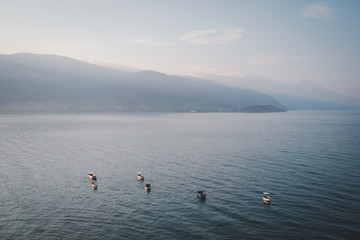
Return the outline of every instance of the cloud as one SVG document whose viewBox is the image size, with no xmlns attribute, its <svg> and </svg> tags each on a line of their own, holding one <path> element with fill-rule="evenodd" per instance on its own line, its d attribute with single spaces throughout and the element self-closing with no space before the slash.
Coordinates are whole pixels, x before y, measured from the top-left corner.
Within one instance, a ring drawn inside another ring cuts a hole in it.
<svg viewBox="0 0 360 240">
<path fill-rule="evenodd" d="M 287 56 L 280 54 L 269 54 L 271 55 L 266 55 L 258 56 L 250 60 L 249 62 L 251 65 L 264 66 L 277 66 L 282 64 L 286 62 L 293 61 L 304 64 L 308 64 L 314 62 L 313 60 L 305 56 Z"/>
<path fill-rule="evenodd" d="M 307 64 L 314 63 L 315 61 L 314 59 L 304 56 L 291 56 L 286 59 L 293 61 L 296 61 L 300 63 Z"/>
<path fill-rule="evenodd" d="M 165 42 L 159 42 L 148 39 L 136 39 L 138 40 L 134 40 L 132 41 L 138 44 L 147 45 L 162 46 L 169 46 L 173 45 L 173 44 Z"/>
<path fill-rule="evenodd" d="M 324 2 L 320 2 L 322 3 L 311 4 L 306 6 L 301 13 L 302 16 L 311 18 L 315 18 L 323 20 L 329 20 L 335 17 L 335 9 L 329 6 L 328 3 Z"/>
<path fill-rule="evenodd" d="M 250 64 L 253 65 L 264 65 L 262 66 L 271 65 L 279 65 L 283 63 L 287 58 L 285 55 L 277 54 L 273 54 L 271 55 L 267 55 L 259 56 L 251 60 L 250 59 Z"/>
<path fill-rule="evenodd" d="M 182 36 L 181 40 L 186 41 L 190 43 L 204 45 L 222 44 L 226 44 L 234 42 L 240 40 L 242 37 L 242 33 L 244 30 L 240 28 L 234 28 L 228 27 L 224 29 L 211 29 L 199 30 L 187 33 Z"/>
</svg>

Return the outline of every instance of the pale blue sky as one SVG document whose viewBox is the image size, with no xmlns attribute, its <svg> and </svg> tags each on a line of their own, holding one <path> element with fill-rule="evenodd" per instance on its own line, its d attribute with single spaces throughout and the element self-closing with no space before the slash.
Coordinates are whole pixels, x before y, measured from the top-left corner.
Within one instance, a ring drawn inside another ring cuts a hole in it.
<svg viewBox="0 0 360 240">
<path fill-rule="evenodd" d="M 327 1 L 249 0 L 177 0 L 146 0 L 30 0 L 0 0 L 0 54 L 9 54 L 21 52 L 56 54 L 81 59 L 116 63 L 173 74 L 200 76 L 204 74 L 231 75 L 241 76 L 248 74 L 265 77 L 277 81 L 293 82 L 303 80 L 317 83 L 343 94 L 360 98 L 360 1 L 331 0 Z"/>
</svg>

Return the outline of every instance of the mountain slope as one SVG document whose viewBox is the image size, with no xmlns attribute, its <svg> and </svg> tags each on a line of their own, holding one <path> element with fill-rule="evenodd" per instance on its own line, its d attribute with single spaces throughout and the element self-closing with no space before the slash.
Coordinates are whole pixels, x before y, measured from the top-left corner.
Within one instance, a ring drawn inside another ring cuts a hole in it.
<svg viewBox="0 0 360 240">
<path fill-rule="evenodd" d="M 344 96 L 317 84 L 305 81 L 299 81 L 295 83 L 284 83 L 276 82 L 272 80 L 257 76 L 247 75 L 241 77 L 229 76 L 206 75 L 205 78 L 221 82 L 229 86 L 242 88 L 246 89 L 250 89 L 268 94 L 274 97 L 281 102 L 286 103 L 286 107 L 290 109 L 307 110 L 339 110 L 344 109 L 348 110 L 353 109 L 360 109 L 360 99 Z"/>
<path fill-rule="evenodd" d="M 193 110 L 203 112 L 225 111 L 230 112 L 240 111 L 244 108 L 251 105 L 271 105 L 280 111 L 284 107 L 272 97 L 252 91 L 222 85 L 211 81 L 199 80 L 176 76 L 171 76 L 151 71 L 144 71 L 136 73 L 125 72 L 79 61 L 74 59 L 52 55 L 22 54 L 0 55 L 0 112 L 27 112 L 31 111 L 40 112 L 46 111 L 57 112 L 79 112 L 156 111 L 185 112 Z"/>
</svg>

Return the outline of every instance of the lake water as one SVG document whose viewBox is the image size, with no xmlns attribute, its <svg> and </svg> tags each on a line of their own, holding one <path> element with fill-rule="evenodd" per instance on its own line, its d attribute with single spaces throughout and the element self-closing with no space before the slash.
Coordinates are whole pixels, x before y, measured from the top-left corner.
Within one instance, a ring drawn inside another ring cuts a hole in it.
<svg viewBox="0 0 360 240">
<path fill-rule="evenodd" d="M 233 113 L 138 114 L 102 115 L 0 115 L 0 239 L 331 239 L 360 239 L 360 112 L 313 112 L 291 111 L 286 113 L 253 114 Z M 144 172 L 146 182 L 152 182 L 152 191 L 145 194 L 144 183 L 135 179 L 138 171 Z M 92 190 L 87 174 L 90 169 L 98 175 L 98 190 Z M 271 192 L 273 201 L 270 205 L 264 204 L 261 199 L 263 191 Z M 197 201 L 196 190 L 200 187 L 208 193 L 206 201 Z"/>
</svg>

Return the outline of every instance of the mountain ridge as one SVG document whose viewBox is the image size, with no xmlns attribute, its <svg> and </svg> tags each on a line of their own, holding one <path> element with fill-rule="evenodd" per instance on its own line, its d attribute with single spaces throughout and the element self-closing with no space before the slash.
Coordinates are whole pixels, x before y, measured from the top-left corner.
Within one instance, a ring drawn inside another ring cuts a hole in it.
<svg viewBox="0 0 360 240">
<path fill-rule="evenodd" d="M 161 73 L 147 70 L 134 73 L 108 68 L 62 56 L 23 53 L 11 55 L 0 55 L 0 112 L 116 112 L 136 112 L 140 111 L 159 112 L 188 112 L 192 111 L 203 112 L 240 112 L 244 108 L 251 105 L 271 105 L 279 109 L 284 109 L 283 105 L 270 96 L 253 91 L 226 86 L 212 81 L 204 80 L 196 80 L 179 76 L 171 76 Z"/>
<path fill-rule="evenodd" d="M 291 83 L 286 83 L 276 82 L 270 79 L 253 75 L 235 76 L 223 76 L 207 74 L 202 77 L 215 81 L 221 82 L 226 85 L 246 89 L 250 89 L 270 95 L 277 99 L 279 101 L 285 103 L 288 109 L 307 110 L 360 110 L 360 100 L 353 97 L 345 96 L 317 84 L 303 80 Z"/>
</svg>

